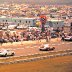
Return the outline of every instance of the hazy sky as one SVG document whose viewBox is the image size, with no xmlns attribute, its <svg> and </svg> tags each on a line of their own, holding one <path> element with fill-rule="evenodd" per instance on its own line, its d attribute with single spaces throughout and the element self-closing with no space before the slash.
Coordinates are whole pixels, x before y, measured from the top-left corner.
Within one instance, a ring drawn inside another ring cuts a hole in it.
<svg viewBox="0 0 72 72">
<path fill-rule="evenodd" d="M 46 4 L 44 3 L 49 4 L 72 4 L 72 0 L 0 0 L 0 3 L 6 2 L 10 2 L 13 1 L 19 3 L 20 2 L 21 3 L 25 3 L 23 2 L 28 3 L 42 3 Z"/>
</svg>

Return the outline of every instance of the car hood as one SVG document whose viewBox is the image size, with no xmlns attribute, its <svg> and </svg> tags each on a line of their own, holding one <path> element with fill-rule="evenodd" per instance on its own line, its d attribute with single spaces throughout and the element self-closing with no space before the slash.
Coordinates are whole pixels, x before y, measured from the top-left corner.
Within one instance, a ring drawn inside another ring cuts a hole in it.
<svg viewBox="0 0 72 72">
<path fill-rule="evenodd" d="M 68 36 L 64 39 L 68 39 L 72 38 L 72 36 Z"/>
<path fill-rule="evenodd" d="M 0 56 L 1 55 L 6 53 L 0 52 Z"/>
</svg>

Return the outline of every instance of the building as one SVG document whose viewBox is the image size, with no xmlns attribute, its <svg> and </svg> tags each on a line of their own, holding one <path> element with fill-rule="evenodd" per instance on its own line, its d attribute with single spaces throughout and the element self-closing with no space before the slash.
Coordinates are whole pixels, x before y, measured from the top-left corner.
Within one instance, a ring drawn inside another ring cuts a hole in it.
<svg viewBox="0 0 72 72">
<path fill-rule="evenodd" d="M 54 19 L 50 19 L 49 21 L 48 19 L 45 25 L 45 26 L 49 26 L 55 28 L 55 30 L 58 26 L 60 28 L 64 26 L 64 21 L 62 20 Z"/>
<path fill-rule="evenodd" d="M 34 18 L 29 18 L 17 17 L 13 18 L 15 17 L 0 17 L 0 24 L 3 24 L 3 26 L 15 25 L 25 27 L 35 26 L 36 19 Z"/>
</svg>

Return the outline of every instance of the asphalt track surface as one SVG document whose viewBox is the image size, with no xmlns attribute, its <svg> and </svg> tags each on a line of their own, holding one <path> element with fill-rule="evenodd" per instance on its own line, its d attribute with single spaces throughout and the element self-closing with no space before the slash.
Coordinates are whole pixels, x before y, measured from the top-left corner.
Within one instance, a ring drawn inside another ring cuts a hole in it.
<svg viewBox="0 0 72 72">
<path fill-rule="evenodd" d="M 55 47 L 55 50 L 53 51 L 57 51 L 70 50 L 68 49 L 72 50 L 72 42 L 61 41 L 56 39 L 54 39 L 54 40 L 49 42 L 45 42 L 45 40 L 41 41 L 42 42 L 38 41 L 29 41 L 27 43 L 29 42 L 29 44 L 24 44 L 26 43 L 24 42 L 19 42 L 19 44 L 15 43 L 8 45 L 10 44 L 6 45 L 8 44 L 1 46 L 0 45 L 1 50 L 2 48 L 9 49 L 15 52 L 15 56 L 22 56 L 23 54 L 23 56 L 35 54 L 47 52 L 51 52 L 49 51 L 39 51 L 39 47 L 43 44 L 47 43 L 50 44 L 51 47 Z M 34 42 L 35 42 L 36 43 L 34 43 Z M 1 57 L 0 56 L 0 58 L 1 58 Z M 32 43 L 32 42 L 33 42 L 33 43 Z M 30 43 L 31 43 L 31 44 L 30 44 Z"/>
</svg>

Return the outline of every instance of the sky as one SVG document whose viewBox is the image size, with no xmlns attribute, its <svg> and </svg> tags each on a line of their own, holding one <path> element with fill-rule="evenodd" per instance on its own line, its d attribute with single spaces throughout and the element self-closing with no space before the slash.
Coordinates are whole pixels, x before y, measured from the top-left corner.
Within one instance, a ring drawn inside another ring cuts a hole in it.
<svg viewBox="0 0 72 72">
<path fill-rule="evenodd" d="M 9 2 L 13 1 L 17 3 L 25 3 L 23 2 L 28 3 L 35 3 L 39 4 L 37 3 L 42 4 L 72 4 L 72 0 L 0 0 L 0 3 Z"/>
</svg>

